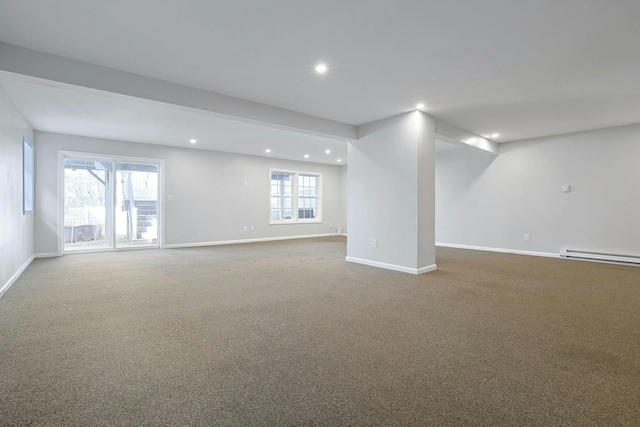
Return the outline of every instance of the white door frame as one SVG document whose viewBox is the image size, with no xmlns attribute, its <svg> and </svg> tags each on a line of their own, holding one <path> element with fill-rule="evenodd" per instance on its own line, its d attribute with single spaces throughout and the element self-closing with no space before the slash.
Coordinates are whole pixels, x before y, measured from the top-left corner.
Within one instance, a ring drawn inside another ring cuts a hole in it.
<svg viewBox="0 0 640 427">
<path fill-rule="evenodd" d="M 58 155 L 58 209 L 57 218 L 58 256 L 64 255 L 64 168 L 65 158 L 73 158 L 110 161 L 113 162 L 113 181 L 111 192 L 111 197 L 115 202 L 115 193 L 116 189 L 115 180 L 115 163 L 120 162 L 125 162 L 154 164 L 158 165 L 158 220 L 158 227 L 157 246 L 152 246 L 117 248 L 115 242 L 115 203 L 113 203 L 111 216 L 113 225 L 112 248 L 96 249 L 91 249 L 80 251 L 74 251 L 73 253 L 134 250 L 156 248 L 164 248 L 164 186 L 165 182 L 164 173 L 165 161 L 162 159 L 115 155 L 86 152 L 59 150 Z"/>
</svg>

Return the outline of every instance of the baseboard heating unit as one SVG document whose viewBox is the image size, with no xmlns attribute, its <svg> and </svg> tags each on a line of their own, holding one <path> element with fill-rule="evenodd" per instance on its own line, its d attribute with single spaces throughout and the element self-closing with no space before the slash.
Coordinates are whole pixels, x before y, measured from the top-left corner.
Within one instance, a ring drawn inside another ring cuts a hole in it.
<svg viewBox="0 0 640 427">
<path fill-rule="evenodd" d="M 598 252 L 569 249 L 564 249 L 560 254 L 561 258 L 574 259 L 596 261 L 640 266 L 640 256 L 636 255 L 628 255 Z"/>
</svg>

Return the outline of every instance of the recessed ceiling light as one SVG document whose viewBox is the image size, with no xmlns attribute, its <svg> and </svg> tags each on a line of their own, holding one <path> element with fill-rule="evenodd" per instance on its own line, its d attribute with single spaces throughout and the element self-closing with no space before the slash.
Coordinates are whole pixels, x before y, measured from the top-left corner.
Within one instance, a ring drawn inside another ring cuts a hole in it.
<svg viewBox="0 0 640 427">
<path fill-rule="evenodd" d="M 416 105 L 416 109 L 421 110 L 425 108 L 425 105 L 422 103 L 420 103 Z"/>
<path fill-rule="evenodd" d="M 197 142 L 196 139 L 190 139 L 190 141 L 188 141 L 192 144 L 195 144 Z"/>
<path fill-rule="evenodd" d="M 498 138 L 499 136 L 499 134 L 497 133 L 493 133 L 492 136 L 492 138 Z"/>
<path fill-rule="evenodd" d="M 315 70 L 318 74 L 324 74 L 327 72 L 327 68 L 326 64 L 322 63 L 320 63 L 316 65 Z"/>
<path fill-rule="evenodd" d="M 304 155 L 305 158 L 309 158 L 309 155 L 307 154 Z"/>
<path fill-rule="evenodd" d="M 265 151 L 266 153 L 270 153 L 271 151 L 271 149 L 266 149 Z"/>
<path fill-rule="evenodd" d="M 342 160 L 341 159 L 337 159 L 337 162 L 342 162 Z"/>
<path fill-rule="evenodd" d="M 326 154 L 330 154 L 331 152 L 332 151 L 328 149 L 326 150 L 325 151 Z"/>
</svg>

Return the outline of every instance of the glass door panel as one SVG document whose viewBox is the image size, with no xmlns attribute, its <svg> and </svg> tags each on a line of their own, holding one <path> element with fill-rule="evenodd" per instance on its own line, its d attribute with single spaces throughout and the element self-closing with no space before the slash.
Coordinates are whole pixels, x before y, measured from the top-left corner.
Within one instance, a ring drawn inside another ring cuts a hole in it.
<svg viewBox="0 0 640 427">
<path fill-rule="evenodd" d="M 112 248 L 112 181 L 112 162 L 93 159 L 79 158 L 65 158 L 64 169 L 64 251 L 82 251 Z"/>
<path fill-rule="evenodd" d="M 116 248 L 122 248 L 138 246 L 158 246 L 158 193 L 159 169 L 157 164 L 148 164 L 133 162 L 116 162 L 115 219 L 115 240 Z"/>
</svg>

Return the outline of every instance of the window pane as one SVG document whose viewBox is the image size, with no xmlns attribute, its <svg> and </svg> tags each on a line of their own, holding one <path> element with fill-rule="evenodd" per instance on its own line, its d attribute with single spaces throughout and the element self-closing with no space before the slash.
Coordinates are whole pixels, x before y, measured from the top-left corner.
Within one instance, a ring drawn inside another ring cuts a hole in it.
<svg viewBox="0 0 640 427">
<path fill-rule="evenodd" d="M 271 176 L 272 181 L 279 183 L 289 183 L 290 185 L 292 176 L 291 174 L 277 173 L 272 173 Z"/>
<path fill-rule="evenodd" d="M 318 197 L 320 196 L 318 189 L 320 185 L 320 177 L 316 175 L 278 172 L 271 173 L 271 180 L 270 195 L 271 219 L 275 221 L 286 221 L 307 220 L 317 218 L 319 203 Z M 295 194 L 293 180 L 296 180 Z M 298 206 L 295 210 L 293 206 Z"/>
<path fill-rule="evenodd" d="M 271 189 L 270 191 L 272 196 L 292 196 L 292 180 L 293 176 L 292 174 L 280 173 L 275 172 L 271 174 Z"/>
<path fill-rule="evenodd" d="M 140 245 L 157 245 L 158 231 L 158 165 L 130 162 L 116 162 L 115 181 L 116 185 L 115 198 L 116 208 L 115 220 L 116 248 L 129 247 Z"/>
<path fill-rule="evenodd" d="M 310 219 L 315 218 L 315 210 L 310 208 L 302 208 L 304 209 L 299 209 L 298 215 L 299 219 Z"/>
<path fill-rule="evenodd" d="M 288 197 L 278 196 L 270 197 L 271 219 L 276 221 L 281 220 L 287 220 L 292 219 L 292 205 L 293 203 L 292 198 Z"/>
</svg>

